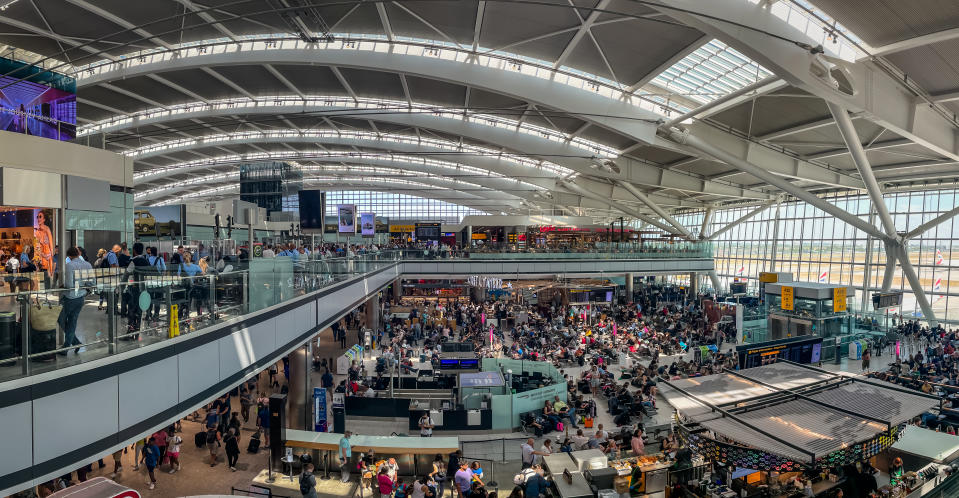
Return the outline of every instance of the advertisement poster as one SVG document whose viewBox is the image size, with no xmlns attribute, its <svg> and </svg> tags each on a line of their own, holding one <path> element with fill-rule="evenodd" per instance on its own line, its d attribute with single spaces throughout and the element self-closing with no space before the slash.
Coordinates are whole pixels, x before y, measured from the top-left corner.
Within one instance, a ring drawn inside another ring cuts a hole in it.
<svg viewBox="0 0 959 498">
<path fill-rule="evenodd" d="M 76 136 L 76 83 L 74 79 L 64 75 L 42 70 L 33 66 L 0 57 L 0 126 L 0 130 L 60 140 L 73 140 Z"/>
<path fill-rule="evenodd" d="M 338 233 L 356 233 L 355 227 L 356 219 L 356 206 L 352 204 L 339 204 L 337 207 Z"/>
<path fill-rule="evenodd" d="M 179 237 L 183 235 L 182 226 L 181 205 L 172 205 L 170 206 L 136 207 L 134 213 L 134 230 L 137 238 L 144 237 L 154 237 L 158 238 L 169 237 Z"/>
<path fill-rule="evenodd" d="M 327 396 L 325 388 L 318 387 L 314 387 L 314 392 L 313 396 L 314 400 L 314 424 L 316 432 L 327 432 L 328 425 L 327 416 Z"/>
<path fill-rule="evenodd" d="M 360 213 L 361 236 L 366 237 L 373 237 L 375 233 L 375 213 Z"/>
</svg>

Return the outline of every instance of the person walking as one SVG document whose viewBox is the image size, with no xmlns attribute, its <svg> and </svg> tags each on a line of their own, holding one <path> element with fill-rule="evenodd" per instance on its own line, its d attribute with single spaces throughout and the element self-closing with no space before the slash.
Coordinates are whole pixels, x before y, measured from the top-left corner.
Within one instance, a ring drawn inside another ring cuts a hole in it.
<svg viewBox="0 0 959 498">
<path fill-rule="evenodd" d="M 244 424 L 249 422 L 250 410 L 253 405 L 253 395 L 246 386 L 241 387 L 240 395 L 241 413 L 242 419 L 243 417 Z"/>
<path fill-rule="evenodd" d="M 64 282 L 64 287 L 70 289 L 61 295 L 62 309 L 57 321 L 64 333 L 63 347 L 77 346 L 74 350 L 75 354 L 79 352 L 81 343 L 76 336 L 78 317 L 82 309 L 87 290 L 80 288 L 80 284 L 76 281 L 75 274 L 76 270 L 85 270 L 92 269 L 91 265 L 79 256 L 80 254 L 77 248 L 71 246 L 67 251 L 69 262 L 65 263 Z M 67 351 L 62 351 L 58 354 L 67 356 Z"/>
<path fill-rule="evenodd" d="M 180 465 L 179 456 L 183 440 L 181 437 L 171 430 L 167 440 L 168 444 L 167 455 L 169 459 L 170 467 L 169 473 L 172 474 L 180 470 Z"/>
<path fill-rule="evenodd" d="M 206 445 L 210 454 L 210 467 L 214 467 L 216 463 L 218 451 L 222 437 L 217 427 L 207 428 L 206 439 Z"/>
<path fill-rule="evenodd" d="M 145 464 L 150 478 L 149 487 L 151 490 L 155 488 L 156 484 L 155 470 L 158 464 L 160 452 L 158 448 L 155 444 L 155 440 L 152 436 L 144 447 L 142 452 L 141 463 Z"/>
<path fill-rule="evenodd" d="M 239 429 L 235 427 L 230 427 L 224 437 L 224 445 L 228 460 L 228 465 L 231 471 L 236 472 L 236 466 L 240 452 L 239 439 Z"/>
<path fill-rule="evenodd" d="M 304 467 L 303 472 L 300 477 L 299 482 L 301 495 L 305 498 L 317 498 L 316 485 L 316 480 L 313 474 L 314 466 L 312 463 L 307 463 Z"/>
<path fill-rule="evenodd" d="M 351 445 L 349 439 L 352 434 L 351 431 L 346 430 L 339 442 L 339 456 L 341 468 L 341 482 L 345 483 L 350 481 L 349 461 L 352 455 Z"/>
</svg>

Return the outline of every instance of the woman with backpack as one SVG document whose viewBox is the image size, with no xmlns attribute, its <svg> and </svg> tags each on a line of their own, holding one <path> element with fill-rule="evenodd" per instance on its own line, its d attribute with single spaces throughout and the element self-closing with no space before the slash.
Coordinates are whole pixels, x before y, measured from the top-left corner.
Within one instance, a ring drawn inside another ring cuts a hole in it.
<svg viewBox="0 0 959 498">
<path fill-rule="evenodd" d="M 228 459 L 228 465 L 231 471 L 236 472 L 236 466 L 240 452 L 239 439 L 239 429 L 231 426 L 226 433 L 224 437 L 224 443 L 225 449 Z"/>
</svg>

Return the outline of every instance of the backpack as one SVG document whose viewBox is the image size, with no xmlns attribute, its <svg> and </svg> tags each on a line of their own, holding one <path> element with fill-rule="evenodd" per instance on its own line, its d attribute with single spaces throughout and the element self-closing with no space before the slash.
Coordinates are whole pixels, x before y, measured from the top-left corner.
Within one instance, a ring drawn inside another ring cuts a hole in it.
<svg viewBox="0 0 959 498">
<path fill-rule="evenodd" d="M 217 433 L 216 429 L 210 429 L 207 431 L 206 438 L 206 442 L 208 445 L 217 443 Z"/>
<path fill-rule="evenodd" d="M 299 486 L 300 484 L 300 491 L 302 495 L 306 495 L 311 492 L 312 486 L 308 474 L 305 473 L 300 476 Z"/>
<path fill-rule="evenodd" d="M 405 484 L 404 484 L 397 486 L 397 487 L 394 493 L 394 498 L 406 498 L 409 485 Z"/>
</svg>

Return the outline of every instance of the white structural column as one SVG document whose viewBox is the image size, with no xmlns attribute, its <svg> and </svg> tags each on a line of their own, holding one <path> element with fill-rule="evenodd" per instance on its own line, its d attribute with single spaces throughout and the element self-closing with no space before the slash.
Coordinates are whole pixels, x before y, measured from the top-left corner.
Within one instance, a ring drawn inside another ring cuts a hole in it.
<svg viewBox="0 0 959 498">
<path fill-rule="evenodd" d="M 720 282 L 717 274 L 715 270 L 710 270 L 708 274 L 712 284 L 714 293 L 719 294 L 720 290 Z"/>
<path fill-rule="evenodd" d="M 650 208 L 665 221 L 674 227 L 685 237 L 689 240 L 695 240 L 695 238 L 681 223 L 676 220 L 647 196 L 633 185 L 627 182 L 618 181 L 617 183 Z"/>
<path fill-rule="evenodd" d="M 864 312 L 869 304 L 869 298 L 868 300 L 870 282 L 872 277 L 872 260 L 875 243 L 875 239 L 867 234 L 864 273 L 864 277 L 862 287 L 862 301 L 861 308 Z M 875 214 L 873 210 L 870 210 L 869 221 L 872 225 L 874 222 Z M 850 281 L 851 286 L 854 282 Z"/>
<path fill-rule="evenodd" d="M 826 101 L 829 109 L 834 118 L 841 135 L 864 182 L 868 194 L 873 203 L 876 214 L 878 215 L 887 235 L 892 238 L 896 236 L 895 225 L 884 201 L 881 189 L 875 177 L 857 132 L 847 111 L 839 105 Z"/>
<path fill-rule="evenodd" d="M 895 246 L 888 241 L 885 241 L 886 264 L 881 288 L 882 292 L 887 292 L 891 289 L 896 263 L 897 255 L 895 251 Z"/>
<path fill-rule="evenodd" d="M 705 209 L 703 220 L 700 228 L 699 237 L 701 239 L 706 239 L 707 235 L 706 233 L 708 226 L 711 221 L 712 216 L 714 212 L 714 208 L 710 206 Z"/>
<path fill-rule="evenodd" d="M 778 188 L 865 232 L 886 240 L 887 236 L 873 226 L 861 219 L 801 188 L 759 166 L 749 163 L 692 135 L 678 131 L 674 129 L 664 130 L 670 140 L 687 145 L 703 154 L 730 165 Z"/>
<path fill-rule="evenodd" d="M 904 275 L 909 283 L 911 288 L 915 291 L 915 296 L 926 320 L 930 327 L 934 327 L 938 325 L 938 321 L 935 316 L 924 292 L 923 292 L 921 283 L 909 258 L 906 248 L 902 245 L 897 245 L 895 248 Z"/>
<path fill-rule="evenodd" d="M 892 263 L 887 263 L 887 275 L 894 267 L 894 263 L 897 258 L 926 320 L 933 326 L 936 322 L 936 318 L 914 269 L 908 259 L 908 253 L 903 239 L 897 236 L 895 224 L 892 219 L 884 200 L 881 189 L 875 177 L 859 137 L 846 110 L 842 107 L 832 102 L 826 101 L 856 166 L 863 180 L 874 207 L 875 214 L 879 217 L 887 235 L 889 242 L 885 246 L 887 253 L 887 259 Z"/>
<path fill-rule="evenodd" d="M 774 218 L 772 221 L 773 225 L 772 236 L 771 254 L 768 259 L 767 272 L 772 272 L 776 271 L 776 263 L 779 239 L 780 218 L 781 206 L 782 203 L 780 199 L 776 204 Z"/>
<path fill-rule="evenodd" d="M 625 285 L 627 297 L 627 302 L 633 302 L 634 284 L 634 273 L 625 273 Z"/>
</svg>

